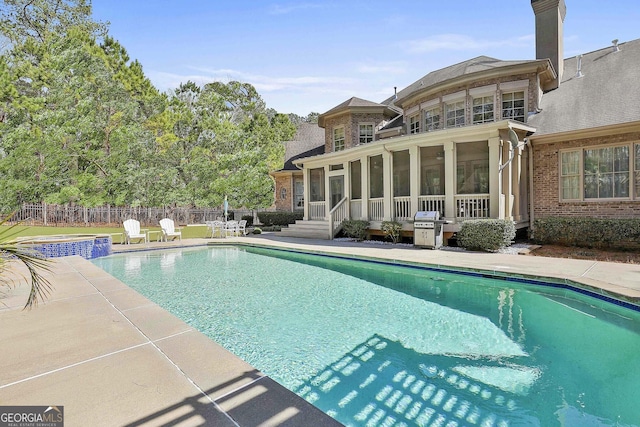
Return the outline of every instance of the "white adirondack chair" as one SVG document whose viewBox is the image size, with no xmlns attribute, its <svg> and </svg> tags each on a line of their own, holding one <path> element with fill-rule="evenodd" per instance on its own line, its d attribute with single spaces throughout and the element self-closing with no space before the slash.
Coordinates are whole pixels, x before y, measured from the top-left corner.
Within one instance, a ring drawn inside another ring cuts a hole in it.
<svg viewBox="0 0 640 427">
<path fill-rule="evenodd" d="M 134 219 L 129 219 L 125 221 L 124 220 L 123 224 L 125 231 L 125 240 L 126 244 L 130 244 L 132 239 L 137 239 L 142 240 L 147 244 L 147 234 L 143 232 L 140 228 L 140 222 Z"/>
<path fill-rule="evenodd" d="M 160 225 L 162 230 L 163 236 L 163 240 L 167 242 L 169 237 L 174 241 L 176 237 L 181 241 L 181 233 L 180 228 L 176 228 L 173 219 L 165 218 L 160 221 Z"/>
</svg>

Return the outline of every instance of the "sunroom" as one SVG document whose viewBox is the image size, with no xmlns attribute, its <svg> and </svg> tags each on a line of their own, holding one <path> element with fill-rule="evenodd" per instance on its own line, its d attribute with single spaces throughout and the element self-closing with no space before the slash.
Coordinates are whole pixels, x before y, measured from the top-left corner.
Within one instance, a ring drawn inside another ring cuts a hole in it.
<svg viewBox="0 0 640 427">
<path fill-rule="evenodd" d="M 445 129 L 379 140 L 340 151 L 297 160 L 296 165 L 303 170 L 304 190 L 304 221 L 326 221 L 333 237 L 339 230 L 344 219 L 362 219 L 370 222 L 370 230 L 374 233 L 381 228 L 381 222 L 394 220 L 402 223 L 404 235 L 412 235 L 413 219 L 417 211 L 439 211 L 441 217 L 447 220 L 444 230 L 446 237 L 458 231 L 462 222 L 469 219 L 495 218 L 513 220 L 518 228 L 529 226 L 528 185 L 529 157 L 526 139 L 535 129 L 519 121 L 504 120 L 470 126 Z"/>
</svg>

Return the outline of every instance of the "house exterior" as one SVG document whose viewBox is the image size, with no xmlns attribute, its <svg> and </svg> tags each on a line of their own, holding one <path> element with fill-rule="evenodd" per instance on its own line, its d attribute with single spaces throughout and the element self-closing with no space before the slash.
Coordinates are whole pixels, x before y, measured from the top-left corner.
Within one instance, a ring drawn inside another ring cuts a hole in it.
<svg viewBox="0 0 640 427">
<path fill-rule="evenodd" d="M 274 206 L 276 210 L 285 211 L 302 211 L 304 207 L 303 174 L 302 170 L 293 164 L 293 161 L 301 158 L 323 154 L 325 143 L 325 131 L 313 123 L 301 123 L 298 127 L 293 140 L 285 142 L 285 162 L 283 168 L 277 171 L 270 173 L 275 182 L 275 199 Z"/>
<path fill-rule="evenodd" d="M 368 219 L 372 231 L 380 230 L 382 221 L 396 220 L 402 223 L 404 232 L 410 236 L 413 229 L 412 220 L 417 211 L 437 211 L 449 222 L 444 226 L 445 238 L 459 230 L 463 220 L 490 218 L 514 220 L 517 228 L 531 227 L 533 219 L 547 216 L 580 215 L 609 218 L 640 216 L 640 40 L 618 44 L 573 58 L 563 59 L 562 30 L 566 11 L 564 0 L 531 0 L 536 22 L 536 60 L 506 61 L 482 56 L 429 73 L 380 104 L 354 97 L 319 116 L 318 126 L 324 129 L 324 153 L 298 158 L 291 163 L 301 170 L 304 195 L 304 219 L 287 232 L 292 235 L 304 235 L 306 226 L 325 230 L 324 238 L 333 238 L 344 219 Z"/>
</svg>

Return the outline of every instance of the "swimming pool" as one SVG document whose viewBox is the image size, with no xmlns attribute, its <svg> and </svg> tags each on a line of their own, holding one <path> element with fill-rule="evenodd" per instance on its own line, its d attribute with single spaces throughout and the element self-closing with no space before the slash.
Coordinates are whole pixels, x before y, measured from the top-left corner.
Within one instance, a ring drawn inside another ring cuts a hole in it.
<svg viewBox="0 0 640 427">
<path fill-rule="evenodd" d="M 445 272 L 250 247 L 217 247 L 199 249 L 129 253 L 92 260 L 98 265 L 346 425 L 363 426 L 597 426 L 640 426 L 640 386 L 640 313 L 569 290 Z"/>
</svg>

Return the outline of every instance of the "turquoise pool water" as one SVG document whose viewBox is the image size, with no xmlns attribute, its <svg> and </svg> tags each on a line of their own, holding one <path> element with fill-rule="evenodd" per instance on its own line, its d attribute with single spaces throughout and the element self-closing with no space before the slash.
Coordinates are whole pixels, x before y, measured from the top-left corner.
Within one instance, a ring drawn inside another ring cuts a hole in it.
<svg viewBox="0 0 640 427">
<path fill-rule="evenodd" d="M 213 248 L 122 254 L 91 260 L 99 266 L 348 426 L 419 426 L 442 427 L 477 426 L 640 426 L 640 313 L 569 290 L 452 273 L 248 247 L 217 247 Z"/>
</svg>

